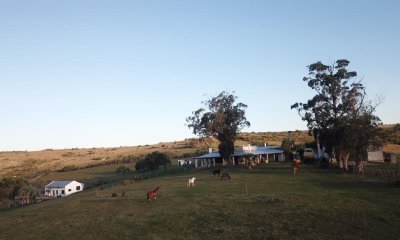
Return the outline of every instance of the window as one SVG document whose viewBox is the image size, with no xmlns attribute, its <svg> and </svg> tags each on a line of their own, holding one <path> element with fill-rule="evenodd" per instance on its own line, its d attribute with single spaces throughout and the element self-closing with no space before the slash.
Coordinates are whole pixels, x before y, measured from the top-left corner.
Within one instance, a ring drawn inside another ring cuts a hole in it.
<svg viewBox="0 0 400 240">
<path fill-rule="evenodd" d="M 56 194 L 58 195 L 58 190 L 56 190 Z"/>
<path fill-rule="evenodd" d="M 65 190 L 63 190 L 62 189 L 61 194 L 65 194 Z"/>
<path fill-rule="evenodd" d="M 68 189 L 68 192 L 71 192 L 71 189 Z"/>
<path fill-rule="evenodd" d="M 76 190 L 80 190 L 80 186 L 76 186 Z"/>
</svg>

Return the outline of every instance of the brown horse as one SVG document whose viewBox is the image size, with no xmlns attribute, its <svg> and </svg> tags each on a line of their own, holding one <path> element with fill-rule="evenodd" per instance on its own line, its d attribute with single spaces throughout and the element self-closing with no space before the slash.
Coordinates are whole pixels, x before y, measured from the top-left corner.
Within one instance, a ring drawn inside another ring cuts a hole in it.
<svg viewBox="0 0 400 240">
<path fill-rule="evenodd" d="M 215 178 L 216 174 L 219 178 L 220 177 L 221 171 L 221 169 L 217 169 L 213 171 L 213 175 Z"/>
<path fill-rule="evenodd" d="M 221 180 L 230 180 L 231 178 L 229 174 L 227 173 L 222 173 L 221 178 Z"/>
<path fill-rule="evenodd" d="M 151 199 L 152 199 L 156 200 L 157 194 L 159 190 L 159 188 L 158 186 L 155 190 L 147 192 L 147 201 L 151 201 Z"/>
<path fill-rule="evenodd" d="M 301 160 L 295 159 L 294 163 L 292 164 L 291 169 L 293 173 L 293 175 L 296 175 L 298 171 L 299 173 L 300 169 Z"/>
</svg>

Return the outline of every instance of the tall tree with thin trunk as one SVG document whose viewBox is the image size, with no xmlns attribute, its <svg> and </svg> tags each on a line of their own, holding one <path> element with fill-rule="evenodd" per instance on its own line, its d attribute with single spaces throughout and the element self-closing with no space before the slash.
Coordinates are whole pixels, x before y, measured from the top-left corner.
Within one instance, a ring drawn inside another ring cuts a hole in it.
<svg viewBox="0 0 400 240">
<path fill-rule="evenodd" d="M 220 155 L 231 164 L 230 156 L 234 153 L 234 145 L 238 132 L 245 127 L 249 127 L 250 123 L 245 116 L 245 110 L 247 105 L 239 102 L 235 104 L 238 97 L 230 93 L 223 91 L 217 96 L 203 102 L 205 108 L 201 108 L 193 112 L 193 115 L 186 119 L 189 128 L 193 129 L 193 133 L 202 138 L 212 136 L 216 138 L 220 142 L 218 147 Z"/>
<path fill-rule="evenodd" d="M 296 109 L 304 121 L 306 121 L 309 129 L 313 134 L 316 141 L 325 146 L 331 154 L 334 154 L 336 158 L 340 163 L 341 168 L 346 172 L 348 168 L 348 160 L 350 156 L 358 156 L 353 159 L 360 163 L 361 157 L 361 153 L 365 152 L 372 140 L 376 135 L 376 127 L 380 122 L 379 118 L 373 114 L 380 101 L 374 104 L 366 100 L 366 92 L 361 80 L 356 79 L 357 75 L 356 71 L 348 71 L 349 60 L 342 59 L 337 61 L 332 65 L 325 65 L 319 61 L 308 66 L 309 72 L 309 76 L 303 78 L 310 88 L 316 91 L 316 95 L 305 103 L 295 103 L 290 107 Z"/>
</svg>

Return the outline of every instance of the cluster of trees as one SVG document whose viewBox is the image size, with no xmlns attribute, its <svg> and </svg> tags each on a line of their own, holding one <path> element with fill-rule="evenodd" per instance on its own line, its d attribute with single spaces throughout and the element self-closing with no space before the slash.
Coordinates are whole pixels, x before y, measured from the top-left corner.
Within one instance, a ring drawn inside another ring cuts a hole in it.
<svg viewBox="0 0 400 240">
<path fill-rule="evenodd" d="M 136 171 L 143 172 L 147 171 L 151 171 L 154 172 L 159 170 L 160 166 L 164 166 L 165 170 L 171 163 L 170 157 L 164 153 L 163 153 L 156 151 L 146 155 L 144 159 L 138 161 L 135 166 Z"/>
<path fill-rule="evenodd" d="M 350 157 L 358 164 L 365 158 L 368 147 L 372 145 L 379 145 L 382 141 L 378 138 L 380 129 L 377 126 L 381 123 L 379 118 L 373 114 L 382 99 L 380 99 L 375 103 L 366 100 L 366 92 L 361 80 L 356 78 L 358 74 L 354 71 L 348 71 L 349 60 L 342 59 L 337 61 L 332 65 L 325 65 L 319 61 L 308 66 L 309 72 L 309 76 L 303 79 L 308 85 L 312 89 L 316 92 L 316 95 L 305 103 L 295 103 L 290 107 L 297 110 L 303 121 L 306 121 L 310 131 L 314 136 L 315 140 L 324 146 L 330 154 L 334 155 L 340 163 L 340 167 L 346 172 L 348 168 L 348 161 Z"/>
<path fill-rule="evenodd" d="M 2 178 L 4 179 L 0 179 L 0 204 L 4 207 L 10 207 L 13 203 L 15 196 L 31 196 L 31 197 L 39 195 L 40 193 L 39 189 L 30 184 L 26 179 L 20 178 Z"/>
<path fill-rule="evenodd" d="M 330 154 L 336 157 L 345 172 L 348 167 L 348 161 L 351 156 L 359 164 L 365 157 L 369 146 L 382 144 L 378 126 L 382 123 L 374 113 L 382 98 L 374 103 L 366 100 L 366 91 L 356 72 L 347 70 L 350 61 L 341 58 L 331 65 L 326 65 L 318 61 L 308 66 L 309 75 L 303 79 L 311 89 L 315 90 L 316 95 L 305 103 L 295 103 L 290 107 L 297 110 L 303 121 L 307 121 L 307 126 L 317 142 L 325 147 Z M 189 128 L 193 129 L 193 133 L 201 138 L 212 136 L 219 140 L 219 152 L 226 161 L 230 162 L 230 157 L 234 151 L 234 143 L 240 130 L 251 125 L 245 116 L 246 104 L 240 103 L 235 104 L 237 97 L 230 93 L 222 92 L 219 95 L 203 102 L 205 108 L 201 108 L 193 112 L 191 116 L 186 119 Z M 288 139 L 283 144 L 284 148 L 293 148 L 295 144 Z"/>
</svg>

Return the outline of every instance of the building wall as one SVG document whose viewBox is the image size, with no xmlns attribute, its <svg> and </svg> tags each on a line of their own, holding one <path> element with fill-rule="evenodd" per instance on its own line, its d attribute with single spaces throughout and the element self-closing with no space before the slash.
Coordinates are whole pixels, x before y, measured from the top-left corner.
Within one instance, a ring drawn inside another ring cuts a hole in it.
<svg viewBox="0 0 400 240">
<path fill-rule="evenodd" d="M 70 184 L 66 185 L 65 190 L 65 196 L 67 196 L 74 193 L 79 192 L 83 190 L 84 184 L 74 181 L 73 180 Z"/>
<path fill-rule="evenodd" d="M 384 162 L 384 158 L 383 153 L 380 149 L 379 151 L 369 151 L 368 154 L 368 162 L 382 162 L 382 163 Z"/>
<path fill-rule="evenodd" d="M 391 163 L 397 163 L 397 158 L 396 154 L 390 154 L 390 157 Z"/>
<path fill-rule="evenodd" d="M 45 196 L 55 197 L 60 196 L 62 196 L 62 190 L 64 190 L 64 188 L 45 188 Z"/>
</svg>

